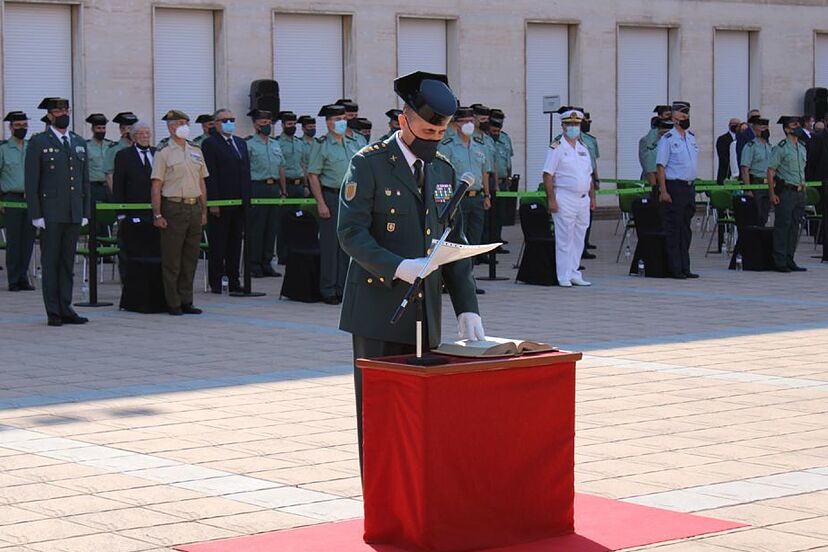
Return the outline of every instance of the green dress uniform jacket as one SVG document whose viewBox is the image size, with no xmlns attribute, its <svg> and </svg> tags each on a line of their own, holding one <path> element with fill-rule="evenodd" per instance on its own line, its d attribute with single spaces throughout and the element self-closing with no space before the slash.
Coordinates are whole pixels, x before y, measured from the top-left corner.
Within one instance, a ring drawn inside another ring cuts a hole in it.
<svg viewBox="0 0 828 552">
<path fill-rule="evenodd" d="M 514 155 L 513 145 L 510 137 L 506 132 L 502 131 L 497 139 L 492 138 L 495 146 L 495 171 L 497 180 L 499 181 L 511 177 L 511 160 Z"/>
<path fill-rule="evenodd" d="M 88 156 L 90 179 L 91 182 L 105 182 L 105 172 L 104 168 L 106 155 L 110 146 L 114 145 L 113 141 L 106 139 L 99 142 L 92 137 L 86 141 Z M 113 172 L 114 170 L 114 160 L 113 162 Z"/>
<path fill-rule="evenodd" d="M 47 225 L 51 222 L 80 224 L 83 217 L 89 219 L 91 203 L 87 153 L 85 140 L 72 132 L 66 132 L 69 139 L 69 151 L 67 151 L 50 129 L 30 139 L 25 158 L 25 189 L 30 219 L 45 218 Z"/>
<path fill-rule="evenodd" d="M 346 284 L 339 326 L 342 330 L 362 337 L 403 344 L 415 344 L 416 307 L 411 305 L 397 324 L 390 324 L 390 320 L 410 285 L 394 278 L 397 267 L 405 259 L 423 257 L 430 253 L 433 239 L 439 238 L 443 230 L 438 221 L 447 191 L 453 189 L 456 179 L 455 172 L 448 160 L 440 154 L 425 167 L 425 191 L 421 194 L 411 170 L 395 138 L 391 137 L 362 149 L 351 161 L 340 195 L 338 234 L 342 248 L 351 258 Z M 423 284 L 424 298 L 424 318 L 431 347 L 435 347 L 441 342 L 441 281 L 445 283 L 456 313 L 479 312 L 470 259 L 465 259 L 441 267 L 426 278 Z M 459 217 L 448 240 L 467 244 Z"/>
<path fill-rule="evenodd" d="M 800 140 L 795 144 L 790 140 L 784 139 L 773 148 L 768 163 L 768 167 L 776 170 L 776 178 L 784 181 L 785 183 L 793 185 L 802 185 L 805 181 L 805 169 L 807 161 L 807 150 L 804 144 Z"/>
<path fill-rule="evenodd" d="M 262 142 L 258 136 L 251 136 L 246 141 L 250 158 L 251 181 L 260 181 L 268 179 L 273 179 L 277 182 L 273 185 L 279 190 L 278 184 L 280 167 L 284 165 L 284 156 L 278 140 L 269 136 L 267 143 Z"/>
</svg>

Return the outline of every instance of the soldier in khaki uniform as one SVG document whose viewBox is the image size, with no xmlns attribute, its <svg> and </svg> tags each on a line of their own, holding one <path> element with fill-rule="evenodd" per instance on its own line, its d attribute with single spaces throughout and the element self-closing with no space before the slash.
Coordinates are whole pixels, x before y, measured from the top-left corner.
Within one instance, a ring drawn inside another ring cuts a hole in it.
<svg viewBox="0 0 828 552">
<path fill-rule="evenodd" d="M 201 150 L 187 142 L 189 135 L 189 117 L 182 111 L 170 110 L 162 118 L 167 124 L 171 139 L 167 147 L 156 153 L 152 173 L 152 206 L 155 226 L 161 229 L 161 264 L 166 301 L 171 315 L 200 314 L 201 310 L 193 306 L 193 282 L 199 257 L 202 228 L 207 222 L 207 199 L 205 179 L 209 175 Z"/>
</svg>

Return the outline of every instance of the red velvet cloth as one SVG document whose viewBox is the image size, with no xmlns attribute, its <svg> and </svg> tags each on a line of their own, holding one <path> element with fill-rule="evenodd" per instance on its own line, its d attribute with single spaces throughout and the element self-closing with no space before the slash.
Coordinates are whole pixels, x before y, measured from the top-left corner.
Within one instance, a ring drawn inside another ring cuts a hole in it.
<svg viewBox="0 0 828 552">
<path fill-rule="evenodd" d="M 573 532 L 575 360 L 560 362 L 560 353 L 531 356 L 533 366 L 508 366 L 522 363 L 505 360 L 505 369 L 484 369 L 459 373 L 398 372 L 364 367 L 363 371 L 365 542 L 392 544 L 408 549 L 445 552 L 466 551 L 527 542 Z"/>
</svg>

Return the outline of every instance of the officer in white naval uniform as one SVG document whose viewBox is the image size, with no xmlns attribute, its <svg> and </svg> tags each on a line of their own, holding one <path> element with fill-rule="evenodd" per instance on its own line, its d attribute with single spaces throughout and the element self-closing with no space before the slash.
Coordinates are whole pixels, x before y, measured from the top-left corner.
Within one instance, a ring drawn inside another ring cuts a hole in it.
<svg viewBox="0 0 828 552">
<path fill-rule="evenodd" d="M 583 113 L 573 109 L 563 113 L 561 117 L 563 135 L 550 145 L 545 161 L 543 179 L 548 201 L 548 210 L 552 215 L 555 228 L 556 250 L 556 266 L 559 285 L 563 287 L 586 286 L 592 285 L 583 279 L 579 266 L 584 247 L 584 237 L 589 224 L 590 212 L 595 206 L 595 199 L 592 175 L 592 163 L 589 152 L 580 139 L 581 123 L 584 117 Z"/>
</svg>

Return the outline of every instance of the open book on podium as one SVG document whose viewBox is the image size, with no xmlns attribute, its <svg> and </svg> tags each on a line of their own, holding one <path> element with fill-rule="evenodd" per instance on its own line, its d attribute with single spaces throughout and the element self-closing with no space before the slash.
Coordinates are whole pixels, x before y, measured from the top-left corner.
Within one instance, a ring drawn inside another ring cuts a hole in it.
<svg viewBox="0 0 828 552">
<path fill-rule="evenodd" d="M 463 340 L 441 343 L 438 348 L 431 351 L 435 353 L 459 357 L 478 358 L 518 356 L 527 353 L 550 352 L 558 351 L 557 347 L 544 343 L 487 336 L 484 340 Z"/>
</svg>

